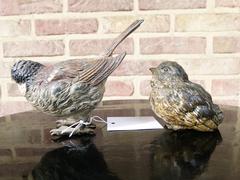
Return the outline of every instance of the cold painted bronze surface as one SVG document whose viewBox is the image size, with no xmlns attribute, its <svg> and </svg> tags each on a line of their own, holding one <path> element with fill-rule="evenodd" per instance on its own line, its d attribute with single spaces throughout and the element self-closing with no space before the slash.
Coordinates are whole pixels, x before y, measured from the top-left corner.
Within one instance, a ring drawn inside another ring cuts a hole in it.
<svg viewBox="0 0 240 180">
<path fill-rule="evenodd" d="M 57 121 L 57 129 L 52 130 L 50 134 L 54 135 L 71 134 L 71 132 L 78 133 L 93 133 L 93 129 L 88 125 L 88 121 L 90 121 L 90 114 L 100 102 L 102 100 L 105 89 L 105 83 L 109 75 L 120 65 L 126 54 L 126 51 L 114 57 L 112 55 L 117 46 L 129 35 L 140 26 L 143 20 L 136 20 L 114 40 L 110 47 L 108 47 L 101 57 L 90 60 L 89 59 L 71 60 L 60 62 L 53 65 L 46 66 L 36 62 L 22 60 L 14 64 L 11 71 L 12 77 L 17 83 L 26 85 L 26 90 L 25 97 L 34 107 L 43 112 L 57 116 L 64 117 L 64 119 Z M 68 131 L 62 131 L 68 126 L 70 126 L 79 121 L 80 128 L 76 128 L 76 131 L 71 131 L 75 128 L 68 128 Z"/>
<path fill-rule="evenodd" d="M 36 111 L 26 112 L 0 118 L 0 179 L 7 180 L 29 179 L 44 177 L 45 179 L 50 176 L 52 180 L 59 179 L 68 176 L 68 180 L 74 180 L 78 177 L 84 177 L 91 180 L 95 177 L 126 180 L 131 180 L 135 179 L 142 180 L 188 180 L 192 179 L 203 180 L 239 180 L 240 178 L 240 109 L 239 107 L 221 106 L 225 116 L 225 119 L 217 132 L 202 132 L 187 130 L 177 132 L 165 129 L 156 130 L 124 131 L 107 132 L 105 124 L 97 124 L 96 135 L 89 139 L 87 138 L 74 137 L 56 142 L 51 141 L 51 137 L 48 132 L 50 127 L 54 125 L 56 118 Z M 97 108 L 93 113 L 99 115 L 105 119 L 106 117 L 125 116 L 154 116 L 148 101 L 111 101 L 103 103 L 103 106 Z M 158 119 L 163 126 L 165 121 Z"/>
<path fill-rule="evenodd" d="M 180 65 L 175 62 L 171 61 L 167 61 L 162 63 L 156 68 L 149 68 L 152 72 L 152 78 L 151 85 L 152 89 L 150 95 L 150 102 L 153 110 L 156 114 L 166 122 L 166 126 L 170 129 L 176 130 L 183 129 L 192 129 L 200 131 L 214 131 L 223 120 L 223 114 L 218 105 L 214 104 L 212 100 L 211 96 L 203 87 L 198 84 L 189 81 L 188 76 L 184 70 Z"/>
</svg>

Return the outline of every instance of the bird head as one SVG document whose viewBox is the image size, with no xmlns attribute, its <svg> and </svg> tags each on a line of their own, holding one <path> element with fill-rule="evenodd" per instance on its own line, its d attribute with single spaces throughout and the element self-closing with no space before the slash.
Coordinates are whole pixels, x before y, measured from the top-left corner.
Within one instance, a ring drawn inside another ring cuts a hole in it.
<svg viewBox="0 0 240 180">
<path fill-rule="evenodd" d="M 11 70 L 11 75 L 12 79 L 16 81 L 19 84 L 23 84 L 27 82 L 31 77 L 35 75 L 41 66 L 43 66 L 43 65 L 37 62 L 31 61 L 21 60 L 17 62 L 13 65 L 13 66 Z"/>
<path fill-rule="evenodd" d="M 153 78 L 162 82 L 167 82 L 184 81 L 188 81 L 188 76 L 183 68 L 177 63 L 173 61 L 165 61 L 158 66 L 154 68 L 150 68 L 151 73 L 152 71 Z"/>
</svg>

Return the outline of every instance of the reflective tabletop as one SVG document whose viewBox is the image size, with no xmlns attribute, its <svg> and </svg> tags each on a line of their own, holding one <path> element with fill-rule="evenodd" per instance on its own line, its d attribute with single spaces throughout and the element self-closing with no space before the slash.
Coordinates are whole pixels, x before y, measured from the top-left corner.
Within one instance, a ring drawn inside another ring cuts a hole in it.
<svg viewBox="0 0 240 180">
<path fill-rule="evenodd" d="M 97 123 L 96 136 L 77 136 L 70 138 L 63 138 L 52 141 L 49 130 L 55 127 L 55 123 L 56 117 L 52 117 L 36 111 L 27 112 L 6 116 L 0 118 L 0 180 L 92 180 L 185 180 L 196 179 L 204 180 L 208 179 L 223 180 L 240 180 L 240 108 L 231 106 L 221 106 L 225 117 L 224 122 L 220 125 L 219 130 L 212 133 L 204 133 L 193 131 L 183 131 L 175 132 L 166 129 L 154 130 L 120 131 L 108 132 L 104 123 Z M 127 101 L 107 101 L 101 106 L 94 111 L 94 114 L 106 119 L 107 117 L 142 116 L 154 116 L 147 101 L 131 100 Z M 163 126 L 164 124 L 162 120 L 158 119 Z"/>
</svg>

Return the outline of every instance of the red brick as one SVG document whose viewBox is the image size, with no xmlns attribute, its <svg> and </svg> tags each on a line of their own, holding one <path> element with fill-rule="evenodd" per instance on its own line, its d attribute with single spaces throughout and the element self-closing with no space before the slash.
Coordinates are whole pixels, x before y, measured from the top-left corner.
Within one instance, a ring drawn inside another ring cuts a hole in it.
<svg viewBox="0 0 240 180">
<path fill-rule="evenodd" d="M 154 10 L 171 9 L 190 9 L 205 8 L 206 6 L 206 0 L 180 0 L 182 1 L 176 0 L 150 0 L 152 1 L 146 0 L 139 0 L 139 8 L 142 10 Z"/>
<path fill-rule="evenodd" d="M 15 83 L 8 83 L 7 85 L 8 95 L 14 97 L 20 96 L 24 96 L 24 92 L 23 94 L 19 89 L 18 85 Z"/>
<path fill-rule="evenodd" d="M 144 96 L 149 96 L 151 91 L 150 80 L 143 80 L 140 84 L 140 94 Z"/>
<path fill-rule="evenodd" d="M 210 14 L 203 13 L 199 14 L 182 14 L 176 15 L 175 22 L 175 31 L 180 32 L 215 32 L 234 31 L 239 31 L 240 29 L 240 15 L 237 13 L 232 13 Z"/>
<path fill-rule="evenodd" d="M 37 41 L 27 41 L 11 42 L 7 42 L 3 43 L 3 51 L 4 57 L 24 57 L 29 56 L 27 57 L 38 56 L 56 56 L 63 55 L 64 53 L 64 45 L 62 41 L 60 40 L 48 40 L 50 41 L 44 40 L 41 40 Z"/>
<path fill-rule="evenodd" d="M 4 116 L 9 114 L 13 114 L 26 111 L 32 110 L 33 108 L 29 103 L 21 101 L 16 102 L 14 101 L 10 101 L 8 102 L 0 102 L 0 116 Z"/>
<path fill-rule="evenodd" d="M 29 14 L 48 13 L 62 12 L 62 0 L 0 0 L 0 15 L 10 15 Z"/>
<path fill-rule="evenodd" d="M 240 37 L 215 37 L 213 41 L 213 45 L 214 53 L 239 53 L 240 51 Z"/>
<path fill-rule="evenodd" d="M 129 81 L 107 81 L 106 84 L 106 90 L 104 96 L 131 96 L 133 94 L 134 90 L 133 83 Z"/>
<path fill-rule="evenodd" d="M 69 7 L 69 11 L 74 12 L 84 12 L 101 11 L 129 11 L 133 9 L 133 0 L 93 0 L 69 0 L 69 4 L 68 2 Z"/>
<path fill-rule="evenodd" d="M 144 38 L 140 39 L 140 50 L 142 54 L 201 54 L 205 53 L 206 45 L 206 39 L 203 37 L 160 37 L 156 38 Z"/>
<path fill-rule="evenodd" d="M 220 75 L 239 74 L 240 72 L 240 59 L 238 58 L 219 58 L 221 59 L 215 58 L 201 58 L 197 59 L 183 59 L 177 60 L 178 63 L 183 66 L 183 67 L 188 74 L 193 75 Z"/>
<path fill-rule="evenodd" d="M 82 56 L 87 55 L 98 55 L 104 51 L 104 50 L 110 46 L 113 41 L 113 39 L 102 39 L 98 40 L 71 40 L 70 43 L 69 47 L 70 49 L 70 55 L 76 56 L 78 55 Z M 133 39 L 128 38 L 121 43 L 114 53 L 120 53 L 126 51 L 127 51 L 128 54 L 133 54 Z"/>
<path fill-rule="evenodd" d="M 190 79 L 190 81 L 191 81 L 202 86 L 205 90 L 206 88 L 205 81 L 204 80 L 194 79 Z"/>
<path fill-rule="evenodd" d="M 51 35 L 70 34 L 79 34 L 94 33 L 97 31 L 98 27 L 98 23 L 96 19 L 69 19 L 63 20 L 57 19 L 54 19 L 50 20 L 36 20 L 35 24 L 36 34 L 39 35 Z"/>
<path fill-rule="evenodd" d="M 158 61 L 144 60 L 145 61 L 131 60 L 124 60 L 116 70 L 114 71 L 112 75 L 119 76 L 139 75 L 150 75 L 151 73 L 149 69 L 150 67 L 154 67 L 159 65 L 162 61 L 163 60 Z"/>
<path fill-rule="evenodd" d="M 217 96 L 235 96 L 240 94 L 240 79 L 214 79 L 216 80 L 212 80 L 212 95 Z"/>
<path fill-rule="evenodd" d="M 10 77 L 11 77 L 11 73 L 10 69 L 11 69 L 14 63 L 15 62 L 2 62 L 2 64 L 0 66 L 0 77 L 5 77 L 3 78 Z"/>
<path fill-rule="evenodd" d="M 31 24 L 30 20 L 0 20 L 0 36 L 7 37 L 17 36 L 26 35 L 30 35 L 31 31 Z"/>
<path fill-rule="evenodd" d="M 240 59 L 238 58 L 227 58 L 221 59 L 213 58 L 215 59 L 209 58 L 202 58 L 204 59 L 198 58 L 200 59 L 186 59 L 174 60 L 177 62 L 182 66 L 189 75 L 220 75 L 227 74 L 225 75 L 234 74 L 232 75 L 240 73 Z M 140 75 L 151 75 L 149 68 L 158 66 L 161 63 L 166 60 L 131 60 L 125 59 L 120 65 L 113 73 L 113 75 L 118 76 Z"/>
<path fill-rule="evenodd" d="M 239 99 L 233 99 L 229 98 L 225 99 L 213 98 L 213 102 L 220 105 L 236 106 L 240 106 L 240 104 L 238 103 L 240 103 Z"/>
<path fill-rule="evenodd" d="M 215 1 L 216 7 L 240 7 L 240 0 L 217 0 Z"/>
<path fill-rule="evenodd" d="M 137 19 L 144 19 L 144 23 L 134 32 L 168 32 L 170 28 L 170 20 L 169 15 L 158 15 L 154 14 L 156 15 L 142 15 Z M 113 16 L 111 17 L 105 17 L 102 19 L 103 25 L 103 31 L 106 33 L 114 33 L 118 32 L 119 33 L 123 31 L 135 20 L 136 20 L 136 16 Z"/>
</svg>

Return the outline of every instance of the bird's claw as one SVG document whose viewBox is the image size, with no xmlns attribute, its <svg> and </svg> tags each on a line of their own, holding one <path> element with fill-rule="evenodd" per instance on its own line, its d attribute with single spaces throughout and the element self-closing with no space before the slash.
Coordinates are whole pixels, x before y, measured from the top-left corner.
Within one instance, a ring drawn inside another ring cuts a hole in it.
<svg viewBox="0 0 240 180">
<path fill-rule="evenodd" d="M 58 128 L 50 130 L 50 132 L 51 136 L 55 136 L 68 135 L 66 134 L 71 133 L 70 131 L 72 130 L 69 128 L 69 131 L 63 132 L 66 128 L 68 128 L 67 126 L 61 126 Z"/>
<path fill-rule="evenodd" d="M 73 135 L 85 134 L 89 134 L 93 135 L 94 134 L 94 130 L 96 127 L 96 125 L 94 124 L 92 124 L 92 120 L 90 119 L 89 123 L 88 121 L 80 120 L 78 121 L 70 119 L 66 119 L 64 120 L 58 120 L 56 121 L 57 127 L 57 129 L 52 129 L 50 132 L 52 136 L 63 136 L 67 135 L 70 137 Z"/>
<path fill-rule="evenodd" d="M 94 135 L 95 133 L 94 134 L 94 129 L 89 127 L 88 129 L 88 127 L 75 129 L 71 127 L 66 126 L 63 126 L 59 127 L 60 128 L 50 130 L 51 137 L 52 136 L 68 136 L 70 137 L 74 135 L 84 135 L 82 134 Z"/>
<path fill-rule="evenodd" d="M 83 124 L 86 128 L 95 129 L 96 127 L 96 125 L 91 123 L 92 124 Z"/>
<path fill-rule="evenodd" d="M 77 122 L 73 120 L 57 120 L 56 123 L 57 128 L 61 127 L 62 126 L 69 126 Z"/>
</svg>

